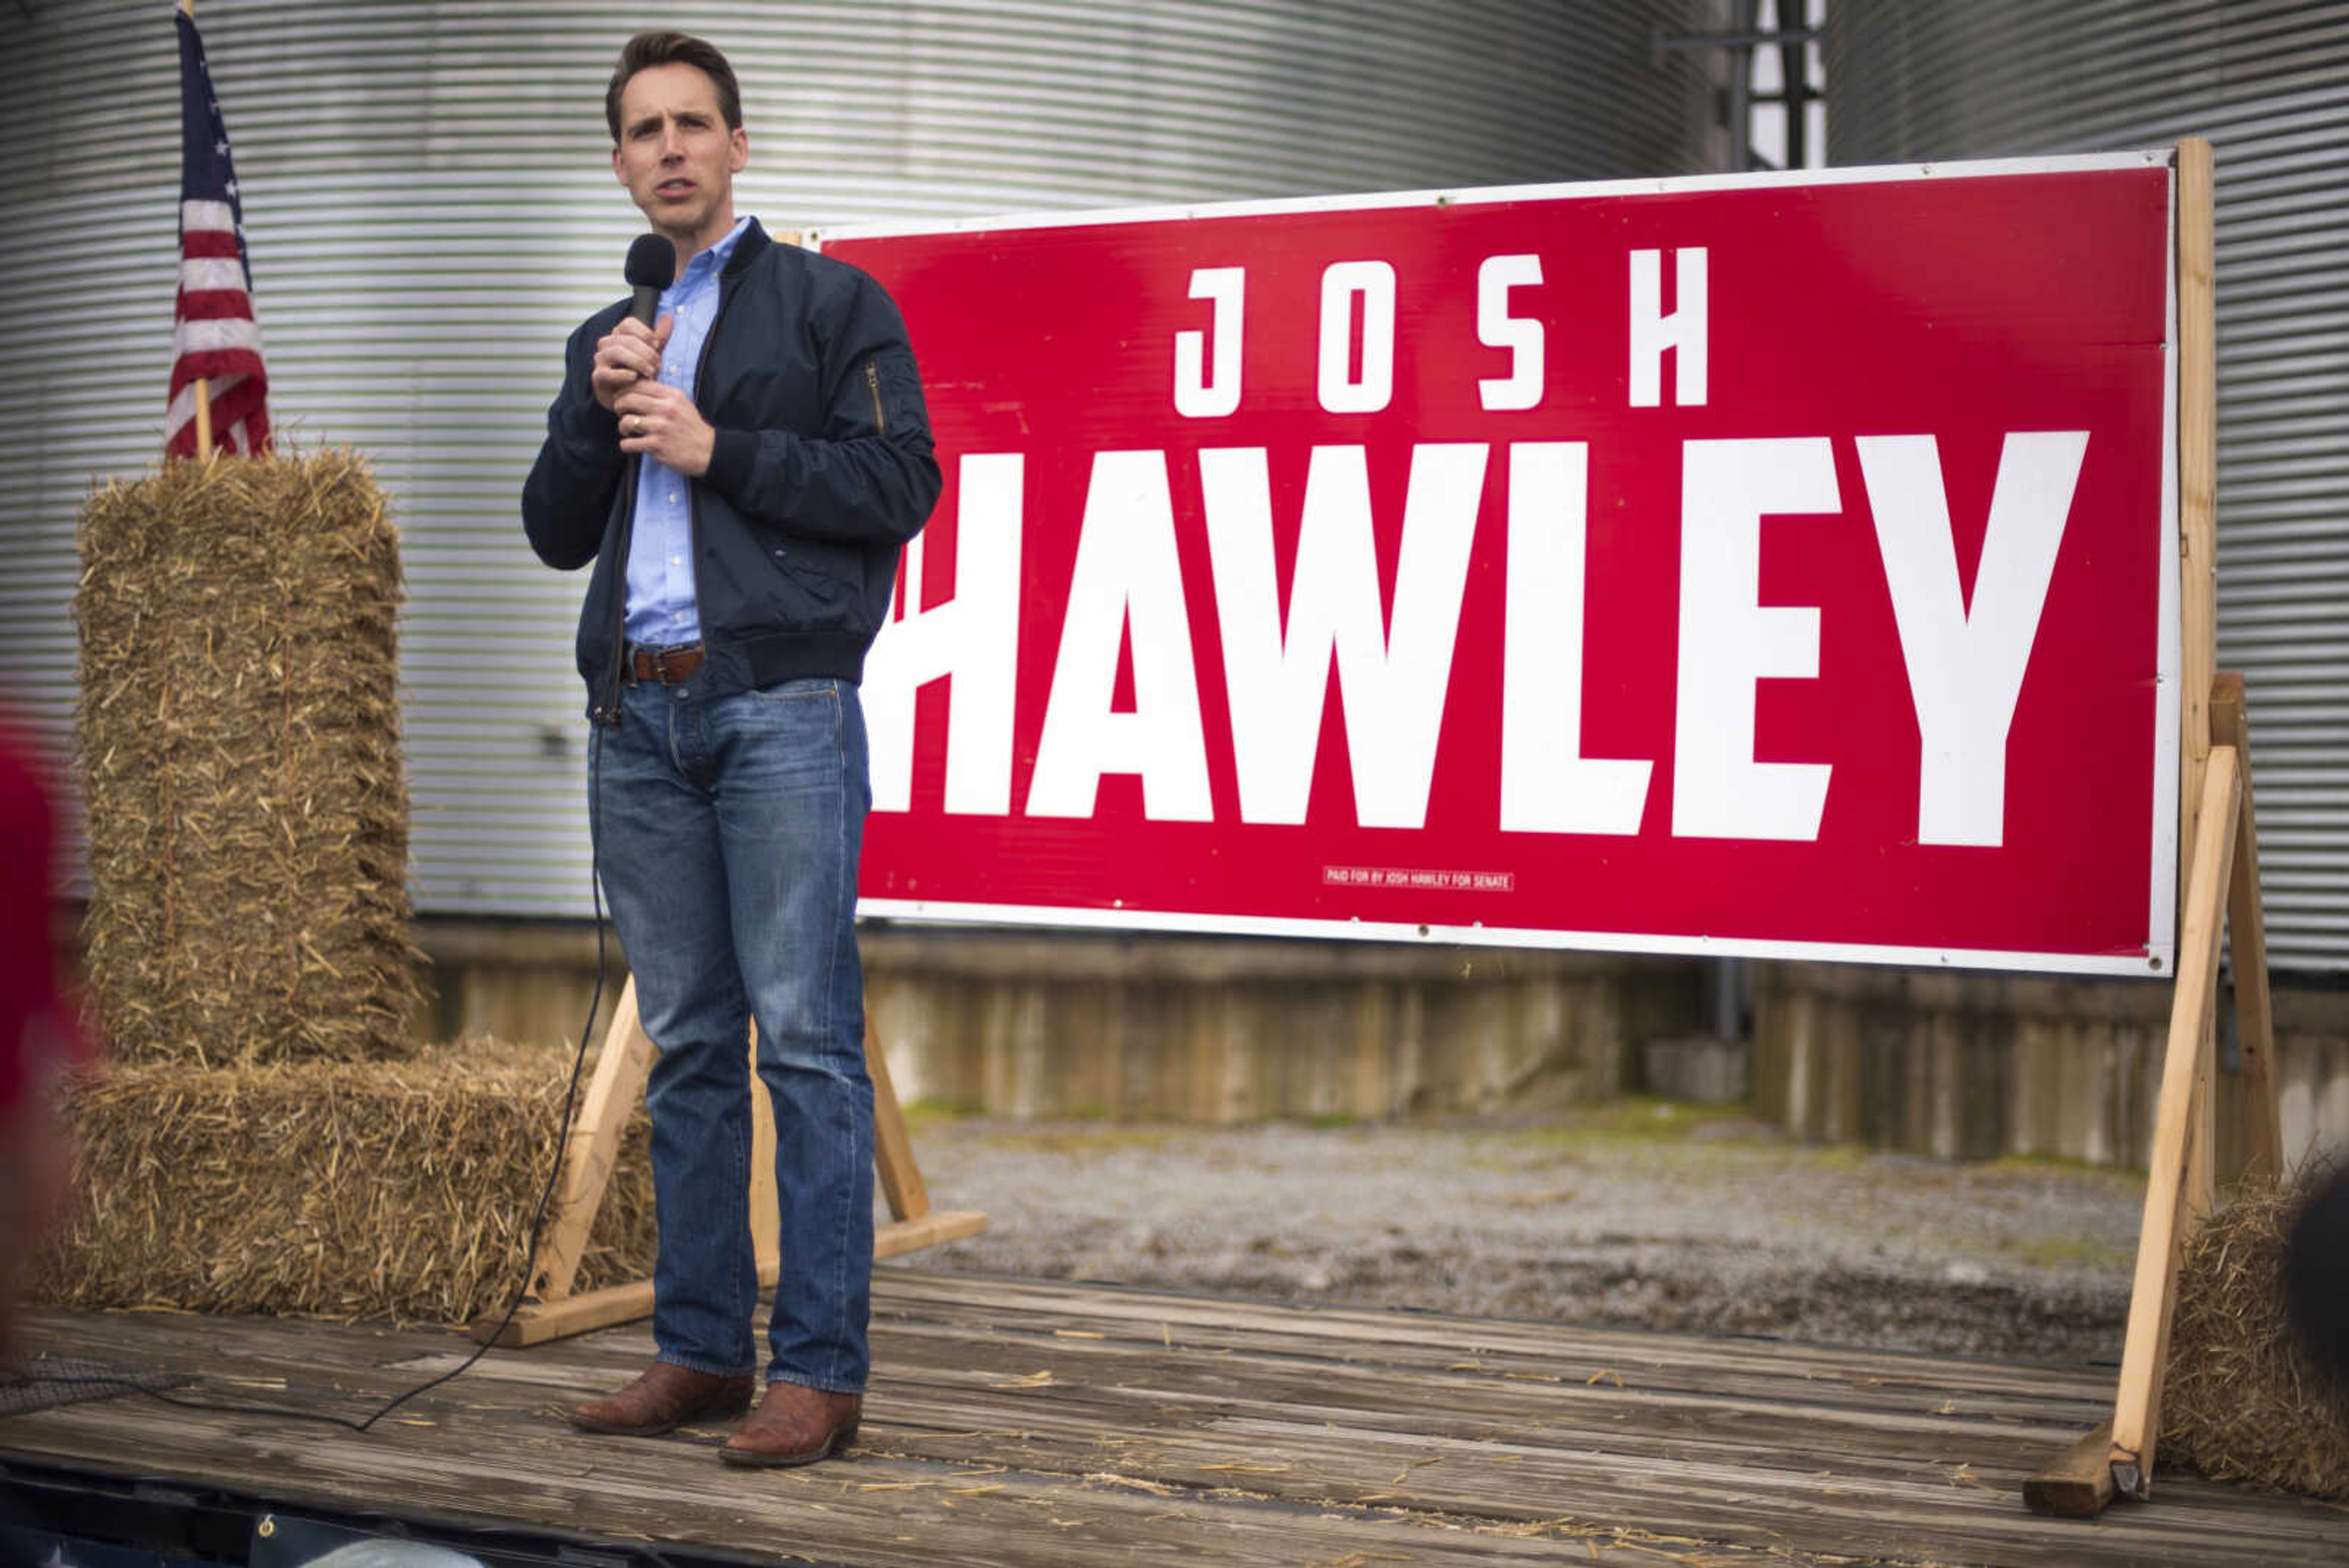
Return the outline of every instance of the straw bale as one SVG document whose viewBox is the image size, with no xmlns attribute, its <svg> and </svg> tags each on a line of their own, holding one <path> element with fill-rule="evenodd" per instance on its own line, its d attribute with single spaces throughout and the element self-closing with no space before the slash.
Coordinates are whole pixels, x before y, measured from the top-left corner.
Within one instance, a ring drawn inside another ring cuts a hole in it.
<svg viewBox="0 0 2349 1568">
<path fill-rule="evenodd" d="M 509 1305 L 526 1272 L 528 1228 L 564 1131 L 559 1119 L 571 1063 L 551 1054 L 470 1041 L 403 1064 L 295 1063 L 204 1066 L 177 1061 L 118 1064 L 69 1087 L 66 1110 L 79 1144 L 74 1197 L 35 1287 L 38 1298 L 78 1308 L 168 1307 L 213 1313 L 264 1313 L 458 1324 Z M 579 1290 L 649 1276 L 655 1239 L 647 1124 L 640 1106 L 626 1135 L 580 1272 Z"/>
<path fill-rule="evenodd" d="M 2284 1238 L 2315 1173 L 2306 1170 L 2291 1183 L 2245 1182 L 2230 1202 L 2199 1230 L 2182 1256 L 2162 1408 L 2161 1455 L 2216 1479 L 2248 1480 L 2321 1498 L 2349 1498 L 2349 1416 L 2289 1329 L 2282 1282 Z"/>
<path fill-rule="evenodd" d="M 79 735 L 92 889 L 87 932 L 90 999 L 116 1053 L 124 1059 L 250 1063 L 310 1058 L 379 1060 L 409 1054 L 420 960 L 407 940 L 408 796 L 401 765 L 395 619 L 402 594 L 398 544 L 382 493 L 356 453 L 331 451 L 267 459 L 168 463 L 157 473 L 95 491 L 81 514 Z"/>
</svg>

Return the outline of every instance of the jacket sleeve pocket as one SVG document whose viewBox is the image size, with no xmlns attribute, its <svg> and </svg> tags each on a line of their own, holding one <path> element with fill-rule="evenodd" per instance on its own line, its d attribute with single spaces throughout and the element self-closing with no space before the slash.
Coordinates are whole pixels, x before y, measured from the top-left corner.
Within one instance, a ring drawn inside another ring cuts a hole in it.
<svg viewBox="0 0 2349 1568">
<path fill-rule="evenodd" d="M 917 369 L 910 350 L 888 349 L 876 354 L 869 363 L 879 428 L 875 433 L 885 435 L 928 434 L 928 421 Z"/>
</svg>

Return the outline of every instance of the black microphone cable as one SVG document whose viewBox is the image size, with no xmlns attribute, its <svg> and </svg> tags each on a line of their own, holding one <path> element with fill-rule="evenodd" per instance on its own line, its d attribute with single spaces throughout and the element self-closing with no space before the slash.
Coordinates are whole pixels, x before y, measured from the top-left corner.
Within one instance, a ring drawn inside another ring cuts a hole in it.
<svg viewBox="0 0 2349 1568">
<path fill-rule="evenodd" d="M 307 1420 L 362 1434 L 408 1401 L 468 1374 L 502 1336 L 531 1295 L 531 1273 L 538 1263 L 538 1239 L 571 1149 L 571 1111 L 578 1103 L 580 1082 L 608 976 L 604 914 L 604 790 L 600 782 L 604 759 L 604 724 L 587 725 L 587 883 L 595 908 L 595 991 L 587 1001 L 587 1019 L 580 1027 L 580 1044 L 571 1055 L 571 1081 L 564 1091 L 564 1108 L 558 1121 L 554 1162 L 531 1216 L 531 1231 L 522 1250 L 522 1279 L 496 1327 L 459 1366 L 390 1398 L 362 1421 L 323 1410 L 299 1410 L 291 1406 L 222 1402 L 170 1393 L 135 1378 L 77 1374 L 57 1379 L 76 1387 L 122 1387 L 185 1410 L 212 1410 L 222 1415 L 275 1415 L 287 1420 Z M 32 1376 L 29 1365 L 18 1369 Z"/>
<path fill-rule="evenodd" d="M 599 776 L 604 752 L 604 725 L 587 725 L 587 875 L 595 901 L 595 991 L 587 1001 L 587 1022 L 580 1025 L 580 1043 L 571 1057 L 571 1083 L 565 1087 L 553 1165 L 531 1216 L 531 1233 L 523 1243 L 522 1281 L 495 1328 L 459 1366 L 390 1398 L 362 1421 L 322 1410 L 299 1410 L 292 1406 L 221 1402 L 165 1392 L 133 1377 L 72 1376 L 60 1379 L 78 1387 L 123 1387 L 184 1410 L 212 1410 L 222 1415 L 279 1415 L 286 1420 L 309 1420 L 362 1434 L 408 1401 L 468 1374 L 502 1336 L 531 1295 L 531 1272 L 538 1263 L 538 1239 L 571 1149 L 571 1110 L 578 1100 L 580 1075 L 587 1063 L 587 1044 L 595 1035 L 595 1019 L 604 1006 L 604 984 L 606 981 L 606 944 L 604 940 L 604 795 Z"/>
<path fill-rule="evenodd" d="M 78 1374 L 38 1380 L 59 1382 L 77 1387 L 118 1387 L 140 1393 L 166 1405 L 208 1412 L 263 1416 L 326 1424 L 365 1435 L 393 1410 L 471 1370 L 502 1336 L 529 1296 L 543 1220 L 567 1158 L 572 1117 L 588 1047 L 607 981 L 606 920 L 600 890 L 600 754 L 605 724 L 589 725 L 589 822 L 591 857 L 591 891 L 596 946 L 595 976 L 588 1012 L 581 1031 L 559 1119 L 554 1160 L 534 1208 L 524 1249 L 523 1276 L 497 1326 L 459 1366 L 397 1395 L 360 1420 L 329 1412 L 260 1403 L 216 1401 L 173 1394 L 135 1378 Z M 35 1376 L 29 1365 L 21 1369 L 29 1380 Z"/>
</svg>

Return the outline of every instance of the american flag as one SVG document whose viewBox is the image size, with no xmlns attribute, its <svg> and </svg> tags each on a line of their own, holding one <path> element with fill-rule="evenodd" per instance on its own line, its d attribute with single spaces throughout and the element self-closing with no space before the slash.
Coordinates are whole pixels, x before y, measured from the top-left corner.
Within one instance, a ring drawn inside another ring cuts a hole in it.
<svg viewBox="0 0 2349 1568">
<path fill-rule="evenodd" d="M 183 146 L 180 269 L 165 449 L 173 457 L 197 455 L 195 381 L 207 381 L 213 442 L 223 452 L 249 454 L 268 451 L 267 379 L 253 310 L 239 194 L 220 105 L 213 91 L 202 40 L 192 18 L 183 11 L 176 16 L 180 44 Z"/>
</svg>

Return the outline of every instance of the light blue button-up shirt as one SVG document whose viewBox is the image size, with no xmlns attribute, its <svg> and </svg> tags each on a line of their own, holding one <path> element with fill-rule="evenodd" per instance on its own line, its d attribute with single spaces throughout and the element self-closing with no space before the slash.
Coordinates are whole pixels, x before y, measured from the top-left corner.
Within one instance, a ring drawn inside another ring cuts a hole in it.
<svg viewBox="0 0 2349 1568">
<path fill-rule="evenodd" d="M 647 454 L 641 461 L 626 576 L 626 636 L 633 642 L 658 648 L 699 641 L 688 480 Z M 692 257 L 680 277 L 660 294 L 657 315 L 673 315 L 675 323 L 665 350 L 659 381 L 691 395 L 701 354 L 719 301 L 719 275 L 750 221 L 746 215 L 716 244 Z"/>
</svg>

